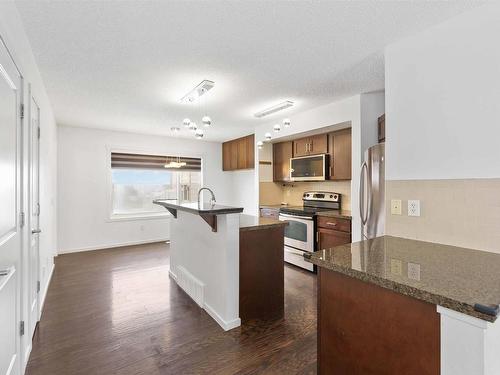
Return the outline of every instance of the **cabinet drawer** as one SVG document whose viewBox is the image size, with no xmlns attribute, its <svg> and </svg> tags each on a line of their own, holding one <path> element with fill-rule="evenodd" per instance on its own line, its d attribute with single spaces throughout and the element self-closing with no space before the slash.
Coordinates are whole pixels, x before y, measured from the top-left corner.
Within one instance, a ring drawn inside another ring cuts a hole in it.
<svg viewBox="0 0 500 375">
<path fill-rule="evenodd" d="M 279 209 L 267 208 L 261 208 L 260 211 L 260 215 L 261 217 L 270 218 L 278 220 L 279 216 Z"/>
<path fill-rule="evenodd" d="M 318 219 L 318 227 L 320 227 L 328 229 L 333 229 L 339 231 L 347 232 L 351 233 L 351 221 L 347 219 L 343 219 L 331 217 L 325 217 L 319 216 Z"/>
</svg>

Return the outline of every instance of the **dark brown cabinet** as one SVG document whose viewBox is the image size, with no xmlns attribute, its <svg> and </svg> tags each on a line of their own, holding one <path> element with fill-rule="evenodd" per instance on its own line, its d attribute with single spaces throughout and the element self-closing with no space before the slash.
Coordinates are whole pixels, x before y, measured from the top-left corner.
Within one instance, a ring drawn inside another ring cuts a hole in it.
<svg viewBox="0 0 500 375">
<path fill-rule="evenodd" d="M 294 157 L 296 157 L 312 155 L 328 153 L 328 139 L 327 134 L 320 134 L 314 136 L 298 139 L 293 141 L 294 150 L 293 148 Z"/>
<path fill-rule="evenodd" d="M 351 180 L 351 167 L 352 143 L 351 128 L 339 130 L 328 134 L 328 138 L 330 157 L 330 180 Z"/>
<path fill-rule="evenodd" d="M 317 223 L 317 249 L 319 250 L 326 249 L 341 245 L 346 244 L 351 242 L 351 220 L 340 218 L 319 216 Z"/>
<path fill-rule="evenodd" d="M 290 181 L 290 160 L 293 156 L 293 141 L 283 142 L 273 144 L 273 181 L 278 182 Z"/>
<path fill-rule="evenodd" d="M 225 142 L 222 145 L 222 152 L 223 170 L 227 171 L 245 169 L 253 169 L 255 164 L 254 145 L 254 134 L 248 136 Z"/>
</svg>

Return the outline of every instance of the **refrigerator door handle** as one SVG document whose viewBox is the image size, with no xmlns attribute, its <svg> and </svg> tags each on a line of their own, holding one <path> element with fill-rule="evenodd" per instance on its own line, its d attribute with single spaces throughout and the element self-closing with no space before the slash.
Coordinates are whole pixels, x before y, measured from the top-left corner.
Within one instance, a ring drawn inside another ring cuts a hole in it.
<svg viewBox="0 0 500 375">
<path fill-rule="evenodd" d="M 367 165 L 366 161 L 362 163 L 360 177 L 359 198 L 359 208 L 362 225 L 365 225 L 367 221 L 367 216 L 365 204 L 364 199 L 365 193 L 364 188 L 365 178 L 364 180 L 365 173 L 366 171 L 366 175 L 368 171 L 367 169 Z"/>
</svg>

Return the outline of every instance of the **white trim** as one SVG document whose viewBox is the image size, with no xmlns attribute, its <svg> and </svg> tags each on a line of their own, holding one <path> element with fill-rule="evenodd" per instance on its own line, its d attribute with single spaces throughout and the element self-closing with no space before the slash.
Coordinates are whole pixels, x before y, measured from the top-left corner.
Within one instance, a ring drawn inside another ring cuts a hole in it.
<svg viewBox="0 0 500 375">
<path fill-rule="evenodd" d="M 16 362 L 17 354 L 14 354 L 12 357 L 11 361 L 8 368 L 6 372 L 6 375 L 8 375 L 12 374 L 12 372 L 15 362 Z"/>
<path fill-rule="evenodd" d="M 156 220 L 169 219 L 173 216 L 167 211 L 163 212 L 148 213 L 126 214 L 111 214 L 111 216 L 104 221 L 108 222 L 134 221 L 151 220 Z"/>
<path fill-rule="evenodd" d="M 103 250 L 113 248 L 129 246 L 145 244 L 168 241 L 170 239 L 162 238 L 157 239 L 153 239 L 137 241 L 133 241 L 115 244 L 102 245 L 92 246 L 82 248 L 66 249 L 59 250 L 57 254 L 63 254 L 79 252 L 99 250 Z"/>
<path fill-rule="evenodd" d="M 211 306 L 206 303 L 204 303 L 204 309 L 221 327 L 226 331 L 227 331 L 240 326 L 241 324 L 241 319 L 237 318 L 231 321 L 225 321 Z"/>
<path fill-rule="evenodd" d="M 47 281 L 43 294 L 40 299 L 39 314 L 40 318 L 41 316 L 46 298 L 47 294 L 52 278 L 55 267 L 55 265 L 53 262 L 52 265 Z"/>
<path fill-rule="evenodd" d="M 30 341 L 28 346 L 26 347 L 24 355 L 23 366 L 24 372 L 26 369 L 27 365 L 29 361 L 30 356 L 32 349 L 32 341 Z"/>
<path fill-rule="evenodd" d="M 437 304 L 437 311 L 440 315 L 444 315 L 448 317 L 479 328 L 483 329 L 487 329 L 490 323 L 481 319 L 470 316 L 444 307 Z"/>
<path fill-rule="evenodd" d="M 175 273 L 174 274 L 170 268 L 169 271 L 169 275 L 177 284 L 177 275 Z"/>
</svg>

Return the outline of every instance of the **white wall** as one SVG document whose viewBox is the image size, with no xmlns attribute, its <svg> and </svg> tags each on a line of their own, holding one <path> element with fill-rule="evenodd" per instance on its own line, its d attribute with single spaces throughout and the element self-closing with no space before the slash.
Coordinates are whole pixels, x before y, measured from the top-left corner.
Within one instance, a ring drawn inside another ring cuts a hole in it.
<svg viewBox="0 0 500 375">
<path fill-rule="evenodd" d="M 40 203 L 41 207 L 40 226 L 43 232 L 40 236 L 40 282 L 41 286 L 40 295 L 42 303 L 45 297 L 50 275 L 53 268 L 53 258 L 56 252 L 56 177 L 57 137 L 56 126 L 53 111 L 22 23 L 17 10 L 13 2 L 2 1 L 0 5 L 0 34 L 7 46 L 24 79 L 23 93 L 25 105 L 28 111 L 30 85 L 32 94 L 36 99 L 41 111 L 41 118 L 40 125 L 41 129 L 40 166 L 41 170 L 40 177 Z M 28 231 L 30 226 L 26 224 L 23 235 L 24 257 L 23 264 L 25 268 L 21 268 L 21 248 L 18 253 L 13 255 L 16 260 L 16 266 L 22 279 L 23 286 L 27 284 L 28 276 L 25 270 L 27 265 L 26 256 L 29 238 Z M 22 210 L 28 214 L 27 170 L 25 165 L 25 170 L 23 174 L 25 179 Z M 27 295 L 18 298 L 22 311 L 18 319 L 27 320 Z M 28 348 L 32 338 L 26 334 L 22 338 L 21 347 Z M 29 114 L 26 110 L 23 126 L 23 131 L 27 134 Z M 23 156 L 26 162 L 28 157 L 27 140 L 25 138 Z M 24 361 L 30 353 L 24 352 Z M 0 259 L 6 255 L 0 253 Z"/>
<path fill-rule="evenodd" d="M 500 50 L 499 46 L 500 26 L 500 4 L 491 4 L 463 14 L 417 35 L 400 41 L 387 47 L 385 56 L 386 72 L 387 178 L 392 180 L 419 179 L 487 178 L 500 176 L 500 154 L 498 147 L 500 136 Z"/>
<path fill-rule="evenodd" d="M 361 95 L 361 104 L 360 108 L 361 112 L 361 126 L 362 130 L 361 139 L 361 157 L 363 158 L 365 150 L 378 143 L 378 118 L 385 113 L 385 91 L 380 91 L 378 92 L 367 93 Z"/>
<path fill-rule="evenodd" d="M 108 157 L 110 148 L 157 154 L 188 156 L 197 156 L 203 158 L 203 185 L 213 189 L 219 204 L 238 205 L 238 197 L 233 194 L 233 182 L 235 175 L 222 171 L 221 143 L 146 135 L 81 128 L 59 126 L 58 131 L 59 142 L 58 185 L 59 192 L 58 213 L 59 227 L 58 236 L 59 252 L 66 252 L 93 249 L 167 239 L 169 238 L 169 222 L 172 218 L 152 219 L 141 219 L 122 221 L 110 221 L 109 202 L 110 174 Z"/>
</svg>

